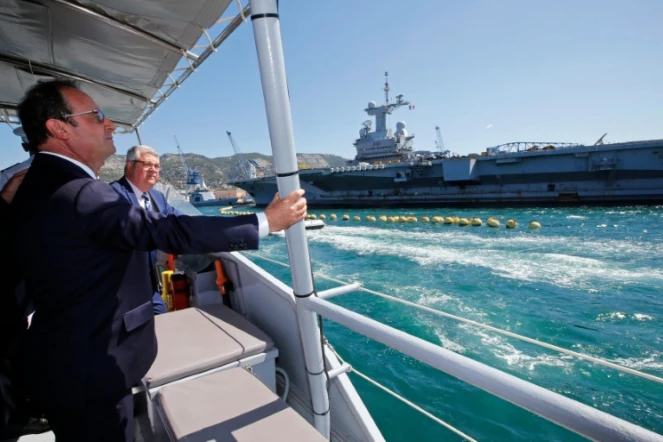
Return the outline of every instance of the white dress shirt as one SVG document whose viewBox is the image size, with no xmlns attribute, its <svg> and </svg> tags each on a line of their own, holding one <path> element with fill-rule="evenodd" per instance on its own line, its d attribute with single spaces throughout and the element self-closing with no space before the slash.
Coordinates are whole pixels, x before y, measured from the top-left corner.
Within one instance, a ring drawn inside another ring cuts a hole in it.
<svg viewBox="0 0 663 442">
<path fill-rule="evenodd" d="M 269 224 L 266 216 L 264 212 L 257 212 L 256 215 L 258 219 L 259 227 L 259 237 L 264 237 L 268 235 L 269 233 Z"/>
<path fill-rule="evenodd" d="M 127 181 L 130 185 L 133 191 L 134 192 L 139 203 L 142 208 L 145 209 L 145 201 L 142 196 L 144 194 L 142 193 L 146 193 L 149 200 L 150 200 L 153 210 L 154 210 L 154 202 L 148 192 L 143 192 L 138 188 L 127 178 Z"/>
</svg>

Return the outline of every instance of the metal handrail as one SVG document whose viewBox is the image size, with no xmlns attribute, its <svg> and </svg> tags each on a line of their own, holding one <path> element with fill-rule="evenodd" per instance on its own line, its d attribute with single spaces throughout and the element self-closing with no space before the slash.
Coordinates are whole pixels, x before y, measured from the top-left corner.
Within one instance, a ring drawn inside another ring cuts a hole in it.
<svg viewBox="0 0 663 442">
<path fill-rule="evenodd" d="M 308 297 L 298 301 L 305 308 L 424 363 L 527 410 L 574 432 L 593 440 L 608 441 L 656 441 L 663 442 L 663 436 L 614 416 L 496 369 L 393 328 L 317 297 Z"/>
<path fill-rule="evenodd" d="M 499 334 L 510 337 L 545 348 L 585 360 L 636 376 L 655 382 L 663 384 L 663 378 L 626 367 L 603 359 L 580 353 L 561 347 L 524 336 L 511 332 L 486 324 L 475 321 L 405 300 L 366 288 L 362 286 L 357 289 L 357 291 L 362 291 L 432 313 L 441 316 L 481 328 L 492 331 Z M 322 274 L 318 272 L 314 272 L 314 276 L 347 286 L 353 284 Z M 255 256 L 270 262 L 283 266 L 289 267 L 289 265 L 255 253 L 244 252 L 251 256 Z"/>
<path fill-rule="evenodd" d="M 663 436 L 617 417 L 559 394 L 477 361 L 421 339 L 317 297 L 309 297 L 298 304 L 309 310 L 365 336 L 459 379 L 569 430 L 593 440 L 620 441 L 654 441 L 663 442 Z M 243 252 L 250 256 L 255 256 L 285 267 L 290 267 L 286 264 L 254 253 Z"/>
<path fill-rule="evenodd" d="M 458 435 L 471 442 L 477 442 L 474 438 L 464 433 L 450 424 L 437 417 L 385 386 L 366 375 L 360 372 L 353 366 L 350 372 L 355 374 L 393 397 L 407 405 L 413 409 Z M 336 356 L 342 364 L 347 364 L 344 360 L 327 341 L 326 345 Z"/>
</svg>

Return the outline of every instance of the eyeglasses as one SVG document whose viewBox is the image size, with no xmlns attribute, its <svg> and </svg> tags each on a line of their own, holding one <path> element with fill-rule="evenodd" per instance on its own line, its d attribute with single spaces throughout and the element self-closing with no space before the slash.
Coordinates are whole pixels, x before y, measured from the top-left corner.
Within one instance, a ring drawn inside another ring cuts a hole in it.
<svg viewBox="0 0 663 442">
<path fill-rule="evenodd" d="M 150 163 L 152 162 L 147 162 L 139 160 L 134 160 L 135 163 L 142 163 L 143 167 L 146 169 L 153 168 L 157 171 L 159 171 L 161 167 L 160 168 L 160 164 Z"/>
<path fill-rule="evenodd" d="M 67 114 L 63 115 L 64 118 L 68 118 L 71 117 L 84 115 L 96 113 L 98 121 L 101 123 L 105 120 L 105 116 L 101 110 L 99 109 L 93 109 L 95 110 L 91 110 L 78 113 L 71 114 Z"/>
</svg>

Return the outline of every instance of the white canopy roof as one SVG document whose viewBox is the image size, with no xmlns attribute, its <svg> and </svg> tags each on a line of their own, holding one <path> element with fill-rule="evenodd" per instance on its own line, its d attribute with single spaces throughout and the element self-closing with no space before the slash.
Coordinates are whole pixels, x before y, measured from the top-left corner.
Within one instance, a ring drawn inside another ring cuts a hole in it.
<svg viewBox="0 0 663 442">
<path fill-rule="evenodd" d="M 79 80 L 83 90 L 95 99 L 107 116 L 126 131 L 131 131 L 140 125 L 192 72 L 200 64 L 242 23 L 249 12 L 248 7 L 243 8 L 239 0 L 3 0 L 0 10 L 0 122 L 18 123 L 16 107 L 27 90 L 39 80 L 61 77 Z M 219 19 L 233 2 L 235 14 L 225 19 Z M 205 44 L 200 46 L 195 44 L 204 37 Z M 209 35 L 208 30 L 215 31 L 216 39 Z"/>
</svg>

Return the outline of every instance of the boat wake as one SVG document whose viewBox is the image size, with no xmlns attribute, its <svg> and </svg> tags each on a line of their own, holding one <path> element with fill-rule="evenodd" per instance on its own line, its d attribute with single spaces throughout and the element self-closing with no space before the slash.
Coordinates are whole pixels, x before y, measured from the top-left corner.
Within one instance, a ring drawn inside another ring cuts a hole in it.
<svg viewBox="0 0 663 442">
<path fill-rule="evenodd" d="M 607 284 L 645 284 L 663 287 L 663 270 L 656 268 L 634 268 L 623 267 L 613 259 L 617 253 L 621 260 L 628 261 L 630 256 L 646 252 L 642 248 L 633 244 L 577 242 L 572 238 L 534 236 L 505 239 L 482 238 L 477 235 L 454 232 L 431 233 L 423 232 L 409 232 L 391 229 L 379 229 L 363 227 L 337 227 L 329 226 L 324 233 L 311 239 L 311 243 L 325 244 L 340 250 L 354 253 L 358 256 L 379 256 L 396 258 L 394 266 L 401 260 L 408 260 L 420 266 L 448 270 L 454 267 L 475 267 L 484 268 L 498 278 L 506 278 L 532 283 L 544 283 L 571 289 L 600 291 Z"/>
</svg>

